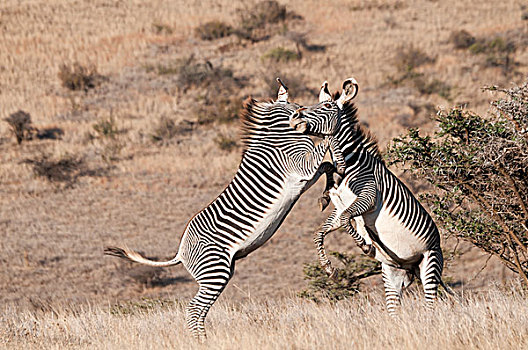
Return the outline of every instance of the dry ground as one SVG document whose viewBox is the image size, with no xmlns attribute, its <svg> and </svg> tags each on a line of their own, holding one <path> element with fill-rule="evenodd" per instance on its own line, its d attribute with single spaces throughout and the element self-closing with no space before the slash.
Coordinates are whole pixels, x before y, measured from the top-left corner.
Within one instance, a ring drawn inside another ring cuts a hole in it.
<svg viewBox="0 0 528 350">
<path fill-rule="evenodd" d="M 17 312 L 12 309 L 3 310 L 0 325 L 0 346 L 12 349 L 40 349 L 44 347 L 51 349 L 77 348 L 96 349 L 337 349 L 520 349 L 528 347 L 528 309 L 525 295 L 495 289 L 479 295 L 466 295 L 463 303 L 440 302 L 434 314 L 428 314 L 419 300 L 412 297 L 406 299 L 400 317 L 396 321 L 384 312 L 383 300 L 379 296 L 358 298 L 333 305 L 327 304 L 317 304 L 297 299 L 271 299 L 265 302 L 249 301 L 240 305 L 221 301 L 211 312 L 207 322 L 209 338 L 202 346 L 189 337 L 185 328 L 184 311 L 181 304 L 168 300 L 163 305 L 150 305 L 144 301 L 119 307 L 87 306 L 74 312 L 58 305 L 48 312 Z"/>
<path fill-rule="evenodd" d="M 2 119 L 20 109 L 29 112 L 36 128 L 60 128 L 65 132 L 61 140 L 33 140 L 17 145 L 9 132 L 7 123 L 0 122 L 0 302 L 16 314 L 15 310 L 40 309 L 54 299 L 99 305 L 142 296 L 188 299 L 196 288 L 182 267 L 157 272 L 138 268 L 102 255 L 103 246 L 123 243 L 160 259 L 175 254 L 186 221 L 221 191 L 236 170 L 240 152 L 220 150 L 216 141 L 218 134 L 236 139 L 236 123 L 199 126 L 163 144 L 152 143 L 150 135 L 160 117 L 169 117 L 176 122 L 197 120 L 195 108 L 202 103 L 204 94 L 215 95 L 223 86 L 180 88 L 176 74 L 160 74 L 151 66 L 168 65 L 190 54 L 217 67 L 231 68 L 235 77 L 246 82 L 233 96 L 241 102 L 246 95 L 269 99 L 271 92 L 266 82 L 279 75 L 292 82 L 295 78 L 314 91 L 326 79 L 334 89 L 348 76 L 354 75 L 362 86 L 357 101 L 362 119 L 379 138 L 381 147 L 411 125 L 430 130 L 434 107 L 465 103 L 479 112 L 487 111 L 491 95 L 480 92 L 482 85 L 519 83 L 527 73 L 526 25 L 521 1 L 334 1 L 323 6 L 317 1 L 282 2 L 305 19 L 289 22 L 287 28 L 265 41 L 253 43 L 231 36 L 207 43 L 193 36 L 195 26 L 215 18 L 234 25 L 237 21 L 237 9 L 250 8 L 256 1 L 90 1 L 38 0 L 25 2 L 6 0 L 0 4 L 0 115 Z M 264 247 L 238 263 L 237 273 L 222 297 L 223 302 L 291 295 L 304 287 L 302 264 L 316 259 L 310 234 L 326 216 L 317 212 L 316 199 L 322 187 L 318 184 L 302 198 L 275 237 Z M 464 29 L 479 37 L 510 35 L 518 46 L 511 71 L 485 65 L 485 57 L 454 48 L 449 38 L 452 31 Z M 409 83 L 392 85 L 389 78 L 399 75 L 394 60 L 399 48 L 414 46 L 437 60 L 419 67 L 417 71 L 452 86 L 448 101 L 437 93 L 423 94 Z M 502 283 L 511 276 L 493 260 L 478 274 L 487 257 L 471 251 L 451 262 L 445 273 L 458 286 L 465 289 L 486 289 L 490 283 Z M 83 157 L 89 169 L 71 186 L 56 184 L 35 176 L 24 159 L 38 157 L 41 152 L 59 158 L 67 154 Z M 72 92 L 61 86 L 58 74 L 61 64 L 94 65 L 107 79 L 99 86 L 86 92 Z M 260 58 L 270 49 L 281 46 L 295 49 L 287 31 L 307 33 L 308 43 L 325 47 L 325 51 L 305 52 L 300 60 L 273 64 Z M 94 138 L 94 124 L 112 117 L 119 130 L 111 139 Z M 350 250 L 354 244 L 341 233 L 328 238 L 330 249 Z M 99 327 L 96 320 L 115 322 L 95 305 L 89 327 Z M 315 94 L 296 92 L 298 102 L 315 102 Z M 225 307 L 219 312 L 234 321 L 237 311 Z M 133 318 L 135 328 L 151 327 L 147 320 Z M 131 329 L 122 341 L 131 342 L 139 339 Z M 421 184 L 404 177 L 415 191 L 423 188 Z M 379 277 L 368 284 L 379 295 Z M 171 321 L 182 318 L 180 308 L 165 312 L 176 313 Z M 125 323 L 117 320 L 111 333 Z M 163 318 L 161 310 L 148 317 Z M 306 335 L 311 326 L 296 331 Z M 310 303 L 300 309 L 314 311 Z M 93 337 L 107 337 L 103 330 Z M 216 323 L 224 316 L 212 316 Z"/>
</svg>

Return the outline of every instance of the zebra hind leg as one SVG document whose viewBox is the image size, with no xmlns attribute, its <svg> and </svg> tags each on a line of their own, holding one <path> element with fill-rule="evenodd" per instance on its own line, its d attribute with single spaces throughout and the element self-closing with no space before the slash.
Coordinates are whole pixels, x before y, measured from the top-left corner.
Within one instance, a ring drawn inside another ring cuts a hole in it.
<svg viewBox="0 0 528 350">
<path fill-rule="evenodd" d="M 396 316 L 399 308 L 401 304 L 401 297 L 403 289 L 409 285 L 413 281 L 409 279 L 408 271 L 382 263 L 382 277 L 384 284 L 386 301 L 386 305 L 388 313 L 392 316 Z"/>
<path fill-rule="evenodd" d="M 218 298 L 226 286 L 233 274 L 234 270 L 234 262 L 229 261 L 223 257 L 216 256 L 201 262 L 206 266 L 195 279 L 199 285 L 199 289 L 197 293 L 190 302 L 186 311 L 186 316 L 188 327 L 192 335 L 202 343 L 206 338 L 205 325 L 205 319 L 208 312 L 211 307 Z M 210 263 L 214 261 L 214 265 Z"/>
<path fill-rule="evenodd" d="M 428 309 L 432 309 L 437 298 L 438 285 L 440 284 L 443 267 L 443 258 L 442 251 L 438 249 L 426 251 L 420 264 L 420 277 L 424 289 L 426 306 Z"/>
</svg>

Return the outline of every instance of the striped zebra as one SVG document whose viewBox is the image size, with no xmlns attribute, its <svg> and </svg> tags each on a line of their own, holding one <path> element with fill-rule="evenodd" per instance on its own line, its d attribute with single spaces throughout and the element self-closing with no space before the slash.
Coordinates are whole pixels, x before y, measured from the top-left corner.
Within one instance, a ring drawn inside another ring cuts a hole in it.
<svg viewBox="0 0 528 350">
<path fill-rule="evenodd" d="M 328 135 L 335 133 L 337 126 L 323 120 L 323 125 L 318 125 L 319 135 L 325 138 L 316 147 L 311 138 L 290 127 L 290 115 L 300 109 L 299 105 L 288 102 L 287 89 L 281 82 L 277 102 L 258 102 L 252 99 L 248 99 L 241 115 L 244 149 L 241 162 L 233 179 L 219 196 L 210 204 L 194 216 L 188 223 L 183 234 L 177 254 L 171 260 L 163 262 L 152 261 L 131 250 L 111 247 L 105 249 L 105 253 L 152 266 L 166 267 L 182 263 L 199 285 L 198 292 L 190 302 L 186 310 L 187 324 L 192 334 L 201 340 L 205 338 L 204 322 L 209 309 L 219 296 L 234 273 L 235 261 L 244 257 L 264 244 L 275 233 L 302 193 L 315 183 L 322 174 L 332 170 L 334 165 L 322 161 L 329 147 Z M 303 121 L 295 126 L 302 129 Z"/>
<path fill-rule="evenodd" d="M 360 126 L 357 117 L 357 108 L 351 103 L 344 103 L 339 99 L 333 102 L 325 82 L 320 97 L 320 103 L 309 108 L 303 109 L 291 117 L 307 122 L 305 133 L 315 135 L 321 132 L 317 127 L 318 123 L 311 124 L 311 121 L 320 118 L 342 119 L 336 123 L 340 126 L 335 138 L 346 168 L 343 179 L 338 186 L 330 190 L 329 194 L 335 208 L 328 218 L 314 235 L 314 240 L 319 256 L 320 262 L 329 276 L 335 276 L 336 271 L 332 266 L 326 254 L 323 242 L 325 235 L 343 226 L 364 252 L 382 263 L 382 276 L 385 287 L 387 310 L 393 316 L 400 304 L 402 290 L 411 284 L 415 276 L 419 276 L 422 282 L 425 294 L 426 305 L 431 308 L 437 296 L 438 285 L 443 283 L 441 279 L 443 260 L 439 232 L 431 217 L 411 192 L 386 166 L 380 155 L 375 139 Z M 334 105 L 338 106 L 339 113 L 335 113 Z M 337 155 L 333 152 L 334 161 Z M 357 91 L 357 85 L 353 88 Z"/>
</svg>

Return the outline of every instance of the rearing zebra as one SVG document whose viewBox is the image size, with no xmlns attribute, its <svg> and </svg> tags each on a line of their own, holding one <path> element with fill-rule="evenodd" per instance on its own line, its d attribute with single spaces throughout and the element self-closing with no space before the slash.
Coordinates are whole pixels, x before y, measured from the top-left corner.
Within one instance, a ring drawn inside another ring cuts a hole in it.
<svg viewBox="0 0 528 350">
<path fill-rule="evenodd" d="M 205 337 L 204 321 L 209 309 L 219 296 L 233 275 L 236 260 L 244 257 L 265 243 L 275 233 L 302 193 L 315 183 L 322 174 L 333 169 L 332 164 L 322 161 L 329 146 L 329 140 L 327 136 L 335 133 L 337 125 L 324 122 L 318 126 L 318 135 L 326 137 L 319 145 L 315 146 L 311 138 L 290 127 L 289 116 L 301 107 L 288 101 L 287 88 L 281 85 L 277 102 L 258 102 L 252 99 L 246 100 L 244 110 L 241 115 L 243 133 L 242 138 L 245 147 L 240 165 L 233 179 L 221 194 L 210 204 L 191 219 L 188 223 L 183 234 L 177 254 L 173 259 L 163 262 L 152 261 L 131 250 L 112 247 L 106 249 L 105 253 L 152 266 L 170 266 L 182 263 L 199 285 L 199 290 L 188 306 L 186 313 L 188 326 L 194 336 L 200 339 Z"/>
<path fill-rule="evenodd" d="M 319 255 L 319 259 L 326 272 L 331 276 L 335 275 L 335 271 L 327 257 L 323 243 L 325 235 L 343 226 L 362 250 L 382 263 L 382 274 L 386 295 L 387 310 L 394 315 L 400 300 L 402 290 L 410 285 L 414 277 L 419 275 L 425 292 L 426 305 L 431 307 L 436 298 L 438 285 L 442 284 L 441 277 L 443 266 L 443 260 L 438 229 L 430 216 L 411 192 L 385 165 L 380 155 L 375 139 L 358 124 L 357 109 L 352 103 L 344 103 L 339 100 L 333 101 L 324 83 L 320 99 L 320 104 L 301 110 L 291 117 L 301 121 L 307 121 L 306 133 L 316 135 L 320 132 L 316 127 L 321 123 L 311 125 L 311 121 L 321 118 L 340 118 L 339 129 L 335 136 L 340 153 L 333 152 L 334 161 L 337 153 L 343 156 L 346 168 L 343 180 L 338 187 L 330 190 L 330 196 L 335 208 L 326 221 L 314 235 L 314 239 Z M 357 232 L 352 223 L 352 219 L 356 220 Z M 339 108 L 337 115 L 333 108 L 336 104 Z"/>
</svg>

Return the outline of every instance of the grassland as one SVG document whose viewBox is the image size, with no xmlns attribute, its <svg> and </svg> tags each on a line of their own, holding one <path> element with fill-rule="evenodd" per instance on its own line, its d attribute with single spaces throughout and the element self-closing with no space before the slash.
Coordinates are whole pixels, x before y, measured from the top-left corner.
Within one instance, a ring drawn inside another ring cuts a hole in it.
<svg viewBox="0 0 528 350">
<path fill-rule="evenodd" d="M 123 243 L 160 259 L 175 254 L 183 228 L 190 217 L 216 196 L 230 180 L 239 162 L 237 124 L 232 113 L 248 94 L 263 100 L 274 95 L 273 79 L 278 75 L 290 86 L 292 98 L 302 103 L 313 103 L 320 83 L 327 79 L 335 90 L 347 76 L 354 76 L 362 85 L 357 100 L 361 119 L 378 137 L 381 147 L 409 126 L 431 131 L 431 118 L 437 106 L 467 104 L 478 112 L 486 111 L 492 96 L 479 90 L 483 85 L 518 83 L 526 78 L 528 54 L 526 10 L 520 1 L 334 1 L 323 6 L 317 1 L 282 1 L 298 17 L 269 26 L 267 40 L 251 41 L 233 34 L 210 42 L 195 36 L 195 27 L 215 19 L 234 27 L 240 22 L 240 10 L 250 11 L 258 1 L 184 1 L 168 0 L 111 2 L 106 0 L 89 1 L 39 0 L 25 2 L 6 0 L 0 6 L 0 305 L 4 305 L 2 338 L 12 347 L 28 342 L 87 347 L 136 343 L 177 346 L 186 344 L 181 306 L 157 310 L 146 315 L 121 317 L 110 315 L 105 305 L 144 297 L 188 300 L 197 288 L 182 267 L 166 270 L 145 269 L 102 256 L 103 246 Z M 220 301 L 224 306 L 212 309 L 213 332 L 220 339 L 219 348 L 228 348 L 235 343 L 256 347 L 276 338 L 268 347 L 276 348 L 289 337 L 299 337 L 301 343 L 290 343 L 292 348 L 310 348 L 338 335 L 345 345 L 357 340 L 360 348 L 372 343 L 354 338 L 343 319 L 359 328 L 365 314 L 377 316 L 362 327 L 362 338 L 376 334 L 383 343 L 392 333 L 385 315 L 380 313 L 380 278 L 368 280 L 365 289 L 376 302 L 354 301 L 335 307 L 316 307 L 297 300 L 273 301 L 304 289 L 303 264 L 316 258 L 310 235 L 327 215 L 317 211 L 318 184 L 301 199 L 276 236 L 265 246 L 237 264 L 237 272 Z M 442 305 L 440 329 L 430 338 L 455 347 L 477 344 L 461 325 L 487 325 L 486 304 L 502 316 L 504 309 L 524 310 L 519 297 L 502 297 L 481 303 L 478 298 L 459 308 Z M 456 287 L 472 290 L 487 290 L 490 283 L 507 283 L 512 276 L 497 262 L 461 244 L 454 258 L 449 261 L 445 274 Z M 17 144 L 4 119 L 19 109 L 30 113 L 33 126 L 40 131 L 59 129 L 64 133 L 57 139 L 35 137 Z M 515 43 L 507 64 L 484 46 L 473 50 L 454 47 L 452 34 L 463 29 L 478 39 L 495 38 Z M 76 91 L 66 88 L 60 78 L 63 68 L 77 64 L 93 69 L 101 78 L 96 86 Z M 52 181 L 32 166 L 42 159 L 57 164 L 66 158 L 78 165 L 66 169 L 68 181 Z M 62 312 L 57 324 L 52 314 L 33 315 L 56 301 L 85 307 L 77 313 Z M 521 315 L 507 313 L 488 329 L 489 346 Z M 352 241 L 341 233 L 328 237 L 329 250 L 354 250 Z M 252 326 L 251 331 L 232 341 L 227 334 L 234 321 L 236 327 Z M 33 324 L 41 333 L 32 340 L 21 335 L 23 325 Z M 418 193 L 424 185 L 402 174 L 402 178 Z M 264 321 L 241 319 L 245 307 Z M 441 330 L 465 334 L 459 340 L 443 337 Z M 464 313 L 469 304 L 483 307 L 476 315 Z M 276 325 L 307 321 L 303 325 L 283 330 Z M 410 332 L 419 316 L 417 312 L 405 324 Z M 320 317 L 335 328 L 328 333 L 319 324 Z M 456 323 L 454 314 L 467 317 L 467 323 Z M 286 309 L 288 313 L 265 312 L 269 301 L 271 310 Z M 521 334 L 510 344 L 526 344 Z M 422 59 L 409 61 L 409 49 Z M 168 320 L 159 331 L 151 332 L 162 320 Z M 191 70 L 183 70 L 182 62 L 191 62 Z M 426 338 L 417 334 L 411 346 Z M 433 333 L 435 321 L 431 318 L 428 328 Z M 274 59 L 283 52 L 289 59 Z"/>
<path fill-rule="evenodd" d="M 19 313 L 9 309 L 2 313 L 0 327 L 0 344 L 6 348 L 51 349 L 78 348 L 101 349 L 125 348 L 220 349 L 421 349 L 520 349 L 528 347 L 528 311 L 525 296 L 512 291 L 493 289 L 487 293 L 478 295 L 465 295 L 463 303 L 440 302 L 434 314 L 429 315 L 415 295 L 406 299 L 400 317 L 395 320 L 383 312 L 383 300 L 379 296 L 363 297 L 334 304 L 318 304 L 297 299 L 271 299 L 265 302 L 249 301 L 243 304 L 221 303 L 212 310 L 208 319 L 209 339 L 202 345 L 188 336 L 183 319 L 185 313 L 181 304 L 174 300 L 165 300 L 163 304 L 147 301 L 117 306 L 88 306 L 76 311 L 69 310 L 63 306 L 56 306 L 45 312 L 29 312 Z"/>
</svg>

